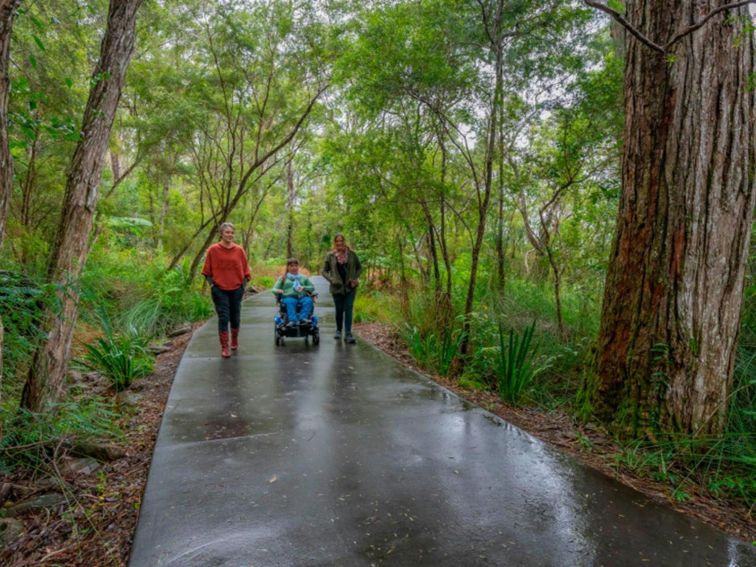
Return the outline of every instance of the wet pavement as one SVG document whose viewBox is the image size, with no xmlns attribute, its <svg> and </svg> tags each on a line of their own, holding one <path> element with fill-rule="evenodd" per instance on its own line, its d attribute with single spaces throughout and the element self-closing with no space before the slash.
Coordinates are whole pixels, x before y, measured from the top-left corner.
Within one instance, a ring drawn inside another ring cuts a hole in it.
<svg viewBox="0 0 756 567">
<path fill-rule="evenodd" d="M 131 567 L 180 566 L 441 566 L 498 565 L 507 566 L 756 565 L 755 549 L 702 523 L 683 516 L 574 461 L 522 431 L 424 379 L 363 342 L 349 346 L 333 340 L 332 304 L 322 278 L 314 279 L 322 297 L 316 312 L 323 317 L 322 341 L 318 347 L 290 338 L 282 348 L 274 346 L 273 299 L 267 292 L 244 303 L 239 353 L 226 361 L 219 356 L 215 319 L 195 334 L 178 369 L 157 442 L 130 562 Z"/>
</svg>

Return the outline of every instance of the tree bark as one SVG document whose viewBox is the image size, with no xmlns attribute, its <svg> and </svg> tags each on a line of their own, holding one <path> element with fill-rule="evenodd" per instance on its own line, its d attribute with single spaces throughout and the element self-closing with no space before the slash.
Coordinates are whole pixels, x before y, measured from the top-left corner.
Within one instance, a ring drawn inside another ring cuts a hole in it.
<svg viewBox="0 0 756 567">
<path fill-rule="evenodd" d="M 754 37 L 745 24 L 750 21 L 747 7 L 716 15 L 702 27 L 671 46 L 665 55 L 649 48 L 630 33 L 625 33 L 625 124 L 621 195 L 616 234 L 606 281 L 597 362 L 598 380 L 594 410 L 618 432 L 635 435 L 663 431 L 679 431 L 696 434 L 718 433 L 724 429 L 734 369 L 745 273 L 756 190 L 754 168 L 754 91 L 748 84 L 754 70 Z M 688 25 L 723 4 L 721 0 L 653 2 L 627 0 L 626 20 L 646 37 L 663 45 Z"/>
<path fill-rule="evenodd" d="M 161 207 L 157 225 L 158 231 L 157 246 L 158 250 L 163 250 L 163 240 L 165 232 L 165 225 L 169 209 L 170 186 L 171 180 L 171 175 L 168 173 L 164 173 L 162 179 L 162 184 Z"/>
<path fill-rule="evenodd" d="M 3 242 L 6 220 L 11 196 L 13 180 L 13 165 L 9 147 L 8 128 L 8 105 L 10 86 L 9 74 L 10 52 L 10 44 L 13 22 L 20 0 L 0 0 L 0 249 Z M 0 394 L 2 390 L 3 366 L 3 336 L 4 330 L 1 317 L 0 320 Z"/>
<path fill-rule="evenodd" d="M 113 121 L 121 93 L 123 81 L 134 46 L 136 14 L 143 0 L 111 0 L 106 30 L 101 46 L 101 55 L 92 77 L 92 86 L 84 114 L 80 140 L 74 152 L 68 173 L 62 214 L 48 266 L 48 278 L 59 285 L 60 312 L 47 311 L 43 320 L 48 339 L 36 352 L 22 396 L 21 407 L 40 412 L 62 395 L 66 367 L 70 354 L 74 327 L 78 314 L 78 297 L 76 286 L 89 251 L 90 237 L 98 196 L 98 190 Z"/>
<path fill-rule="evenodd" d="M 287 169 L 287 253 L 287 258 L 290 258 L 294 257 L 293 237 L 294 223 L 294 205 L 296 194 L 296 189 L 294 179 L 294 174 L 291 160 L 288 162 Z"/>
<path fill-rule="evenodd" d="M 20 0 L 0 0 L 0 246 L 2 246 L 6 220 L 12 191 L 13 177 L 13 165 L 9 147 L 8 128 L 8 104 L 10 89 L 9 71 L 10 57 L 10 44 L 13 22 Z"/>
</svg>

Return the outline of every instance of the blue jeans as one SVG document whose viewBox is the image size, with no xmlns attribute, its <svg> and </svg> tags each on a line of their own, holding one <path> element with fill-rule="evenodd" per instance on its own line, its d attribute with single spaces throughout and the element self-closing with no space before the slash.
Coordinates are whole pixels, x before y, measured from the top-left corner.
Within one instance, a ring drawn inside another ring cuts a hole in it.
<svg viewBox="0 0 756 567">
<path fill-rule="evenodd" d="M 229 291 L 223 290 L 214 285 L 211 290 L 212 297 L 218 317 L 218 323 L 219 331 L 228 331 L 229 323 L 232 329 L 238 329 L 240 325 L 240 312 L 241 304 L 244 293 L 244 286 L 239 287 L 238 289 Z"/>
<path fill-rule="evenodd" d="M 336 320 L 337 330 L 340 334 L 344 330 L 347 336 L 351 335 L 352 330 L 353 308 L 356 296 L 356 288 L 353 288 L 345 294 L 335 294 L 332 296 L 334 301 L 336 313 Z"/>
<path fill-rule="evenodd" d="M 281 301 L 286 309 L 288 321 L 294 323 L 301 319 L 302 320 L 308 319 L 311 315 L 313 310 L 313 299 L 309 296 L 303 296 L 298 298 L 293 296 L 289 296 L 285 297 L 282 297 Z M 300 308 L 299 314 L 297 314 L 297 306 L 301 307 Z"/>
</svg>

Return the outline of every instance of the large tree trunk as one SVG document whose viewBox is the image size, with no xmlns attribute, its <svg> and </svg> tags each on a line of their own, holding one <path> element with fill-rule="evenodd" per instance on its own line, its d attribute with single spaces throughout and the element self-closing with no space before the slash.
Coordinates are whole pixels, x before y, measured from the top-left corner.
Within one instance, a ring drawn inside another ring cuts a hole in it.
<svg viewBox="0 0 756 567">
<path fill-rule="evenodd" d="M 74 327 L 78 314 L 77 282 L 89 251 L 90 235 L 98 197 L 98 189 L 110 134 L 126 71 L 134 47 L 136 14 L 143 0 L 111 0 L 106 31 L 102 42 L 100 59 L 93 75 L 93 84 L 84 114 L 81 139 L 77 145 L 68 173 L 62 214 L 48 268 L 49 279 L 62 286 L 59 296 L 61 306 L 59 314 L 48 310 L 44 320 L 48 340 L 37 350 L 22 397 L 22 406 L 33 411 L 42 411 L 49 403 L 58 399 L 62 393 L 65 372 L 70 353 Z"/>
<path fill-rule="evenodd" d="M 675 44 L 666 55 L 641 44 L 633 34 L 626 33 L 625 122 L 622 191 L 616 234 L 606 284 L 599 340 L 596 412 L 619 432 L 634 434 L 670 430 L 700 434 L 721 432 L 725 424 L 728 397 L 731 389 L 756 186 L 754 175 L 754 90 L 748 85 L 754 71 L 754 38 L 747 28 L 748 8 L 719 14 Z M 632 26 L 662 46 L 677 32 L 725 2 L 721 0 L 654 2 L 627 0 L 626 17 Z"/>
</svg>

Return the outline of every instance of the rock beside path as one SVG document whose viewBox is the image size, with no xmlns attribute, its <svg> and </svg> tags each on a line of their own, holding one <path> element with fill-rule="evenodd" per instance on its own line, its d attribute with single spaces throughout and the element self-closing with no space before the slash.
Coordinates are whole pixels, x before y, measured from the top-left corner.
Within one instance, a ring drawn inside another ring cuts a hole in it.
<svg viewBox="0 0 756 567">
<path fill-rule="evenodd" d="M 187 333 L 191 332 L 192 328 L 190 325 L 183 325 L 174 329 L 168 333 L 168 337 L 173 338 L 183 335 Z"/>
<path fill-rule="evenodd" d="M 89 476 L 98 470 L 101 466 L 97 460 L 91 457 L 81 458 L 76 458 L 66 457 L 63 462 L 63 471 L 68 474 L 74 476 Z"/>
<path fill-rule="evenodd" d="M 127 454 L 124 449 L 114 444 L 107 442 L 83 441 L 75 444 L 71 449 L 71 453 L 76 456 L 83 457 L 91 457 L 99 461 L 113 461 L 123 457 Z"/>
<path fill-rule="evenodd" d="M 55 492 L 42 494 L 8 508 L 6 512 L 7 516 L 11 518 L 29 511 L 35 511 L 52 508 L 56 508 L 68 502 L 63 494 Z"/>
<path fill-rule="evenodd" d="M 0 518 L 0 550 L 10 545 L 24 533 L 24 523 L 14 518 Z"/>
<path fill-rule="evenodd" d="M 148 345 L 147 350 L 151 353 L 157 355 L 167 352 L 171 351 L 172 347 L 170 343 L 159 345 Z"/>
</svg>

